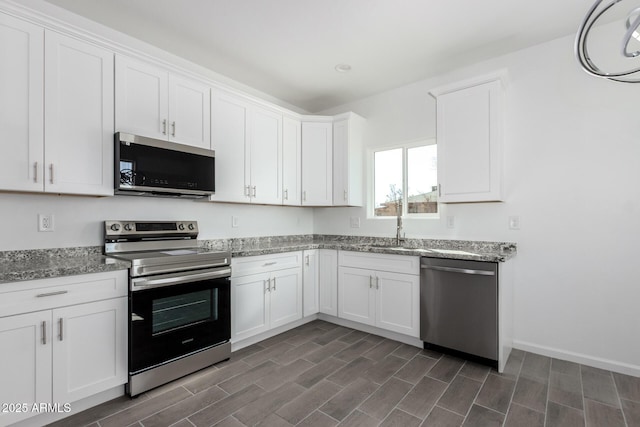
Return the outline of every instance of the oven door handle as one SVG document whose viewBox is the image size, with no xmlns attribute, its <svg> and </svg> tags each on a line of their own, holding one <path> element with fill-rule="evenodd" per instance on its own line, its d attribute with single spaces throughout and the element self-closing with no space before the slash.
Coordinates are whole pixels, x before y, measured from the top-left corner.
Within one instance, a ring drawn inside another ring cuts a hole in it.
<svg viewBox="0 0 640 427">
<path fill-rule="evenodd" d="M 157 278 L 137 278 L 132 280 L 131 289 L 133 291 L 138 291 L 147 289 L 163 287 L 186 283 L 202 280 L 222 278 L 230 277 L 231 273 L 231 268 L 225 268 L 223 269 L 218 269 L 196 273 L 190 273 L 178 274 Z"/>
</svg>

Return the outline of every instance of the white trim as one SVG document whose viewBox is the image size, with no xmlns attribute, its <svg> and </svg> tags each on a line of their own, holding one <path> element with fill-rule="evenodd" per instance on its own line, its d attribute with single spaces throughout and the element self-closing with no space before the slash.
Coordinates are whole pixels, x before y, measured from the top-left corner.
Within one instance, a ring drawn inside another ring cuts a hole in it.
<svg viewBox="0 0 640 427">
<path fill-rule="evenodd" d="M 513 340 L 513 348 L 550 357 L 573 362 L 632 376 L 640 377 L 640 365 L 635 365 L 617 361 L 591 356 L 581 353 L 577 353 L 560 349 L 544 346 L 517 340 Z"/>
<path fill-rule="evenodd" d="M 435 98 L 447 93 L 479 85 L 497 80 L 501 83 L 503 90 L 506 89 L 508 80 L 508 72 L 506 68 L 496 70 L 496 71 L 464 80 L 445 84 L 432 89 L 428 93 Z"/>
<path fill-rule="evenodd" d="M 376 335 L 393 340 L 422 349 L 424 344 L 420 339 L 395 332 L 390 331 L 350 320 L 340 318 L 322 313 L 319 313 L 318 319 L 342 326 Z"/>
</svg>

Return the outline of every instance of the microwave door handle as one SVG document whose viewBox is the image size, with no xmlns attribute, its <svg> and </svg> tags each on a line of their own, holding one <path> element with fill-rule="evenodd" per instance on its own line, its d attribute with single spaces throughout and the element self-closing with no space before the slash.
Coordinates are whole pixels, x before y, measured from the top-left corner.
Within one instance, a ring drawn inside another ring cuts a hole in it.
<svg viewBox="0 0 640 427">
<path fill-rule="evenodd" d="M 178 284 L 193 282 L 203 280 L 229 277 L 231 272 L 231 268 L 225 268 L 218 271 L 190 274 L 161 278 L 140 278 L 132 280 L 132 291 L 136 291 L 140 290 L 170 286 Z"/>
</svg>

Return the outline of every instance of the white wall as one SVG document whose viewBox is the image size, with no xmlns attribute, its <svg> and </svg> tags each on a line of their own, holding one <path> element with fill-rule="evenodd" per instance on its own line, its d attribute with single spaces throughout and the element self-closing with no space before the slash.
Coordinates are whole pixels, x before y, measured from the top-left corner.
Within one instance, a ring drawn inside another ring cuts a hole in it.
<svg viewBox="0 0 640 427">
<path fill-rule="evenodd" d="M 407 237 L 502 240 L 517 242 L 515 297 L 515 339 L 518 347 L 562 358 L 640 375 L 640 288 L 636 270 L 640 232 L 640 122 L 638 118 L 639 85 L 625 85 L 591 77 L 580 70 L 572 54 L 573 35 L 469 67 L 438 78 L 420 82 L 325 112 L 331 114 L 351 110 L 369 119 L 364 141 L 368 148 L 435 136 L 435 108 L 428 94 L 429 88 L 505 68 L 509 71 L 507 99 L 505 149 L 506 203 L 441 205 L 440 220 L 406 220 Z M 315 233 L 328 233 L 394 236 L 395 220 L 366 219 L 366 210 L 358 208 L 316 210 Z M 508 230 L 508 215 L 520 215 L 521 230 Z M 349 228 L 349 216 L 361 216 L 361 229 Z M 455 215 L 455 229 L 446 228 L 446 215 Z"/>
<path fill-rule="evenodd" d="M 313 234 L 313 211 L 305 208 L 232 204 L 197 201 L 125 196 L 101 198 L 70 196 L 15 194 L 0 193 L 0 251 L 10 250 L 103 245 L 103 221 L 112 219 L 165 220 L 197 220 L 200 230 L 199 239 L 300 234 Z M 37 217 L 38 213 L 54 213 L 55 232 L 37 232 Z M 232 216 L 238 216 L 238 228 L 232 228 Z"/>
</svg>

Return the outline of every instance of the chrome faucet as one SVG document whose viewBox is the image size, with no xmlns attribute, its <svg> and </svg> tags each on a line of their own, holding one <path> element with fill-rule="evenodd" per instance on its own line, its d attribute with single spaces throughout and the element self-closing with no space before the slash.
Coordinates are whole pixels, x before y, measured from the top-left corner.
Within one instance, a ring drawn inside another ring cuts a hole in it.
<svg viewBox="0 0 640 427">
<path fill-rule="evenodd" d="M 402 222 L 402 206 L 400 200 L 398 200 L 397 205 L 397 224 L 396 231 L 397 229 L 396 238 L 396 245 L 399 246 L 404 243 L 405 239 L 402 232 L 403 225 Z"/>
</svg>

